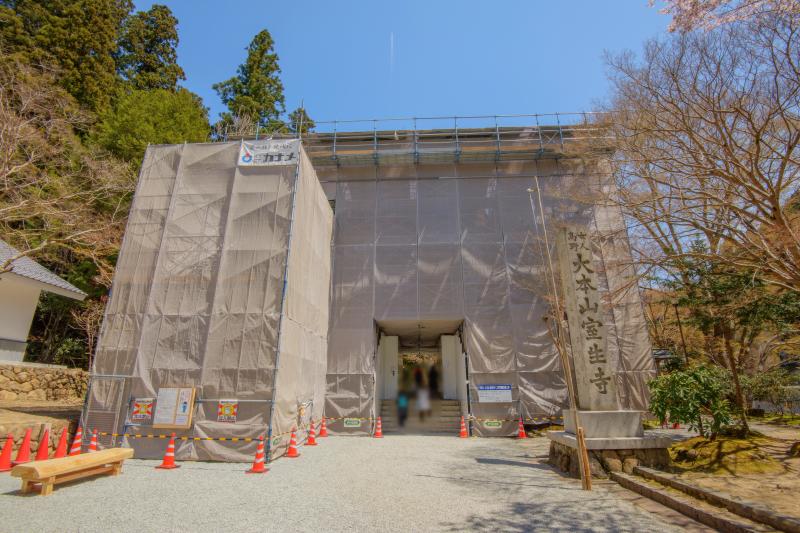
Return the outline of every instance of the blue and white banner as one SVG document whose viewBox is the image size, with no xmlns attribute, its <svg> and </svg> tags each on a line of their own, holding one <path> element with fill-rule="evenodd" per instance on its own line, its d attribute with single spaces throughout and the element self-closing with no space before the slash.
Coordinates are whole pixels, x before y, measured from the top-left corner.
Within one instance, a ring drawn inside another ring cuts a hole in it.
<svg viewBox="0 0 800 533">
<path fill-rule="evenodd" d="M 285 139 L 283 140 L 243 141 L 241 145 L 238 163 L 239 166 L 261 166 L 292 165 L 297 164 L 299 158 L 300 140 L 296 139 Z"/>
</svg>

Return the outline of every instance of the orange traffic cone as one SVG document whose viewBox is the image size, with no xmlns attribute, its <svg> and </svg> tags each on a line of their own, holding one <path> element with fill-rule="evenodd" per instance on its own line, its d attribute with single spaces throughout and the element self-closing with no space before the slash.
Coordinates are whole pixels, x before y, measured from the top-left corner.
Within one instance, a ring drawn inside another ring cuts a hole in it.
<svg viewBox="0 0 800 533">
<path fill-rule="evenodd" d="M 519 439 L 523 439 L 527 438 L 527 435 L 525 431 L 522 417 L 520 417 L 519 420 L 518 434 L 517 438 Z"/>
<path fill-rule="evenodd" d="M 320 432 L 318 436 L 321 438 L 329 436 L 326 427 L 325 417 L 323 415 L 321 422 Z"/>
<path fill-rule="evenodd" d="M 49 429 L 45 429 L 45 432 L 40 440 L 36 455 L 34 460 L 36 461 L 47 460 L 49 452 Z"/>
<path fill-rule="evenodd" d="M 97 432 L 96 427 L 93 431 L 90 441 L 88 452 L 96 452 L 98 449 L 97 436 Z"/>
<path fill-rule="evenodd" d="M 28 428 L 24 436 L 23 441 L 17 453 L 16 458 L 11 464 L 14 465 L 30 462 L 30 450 L 31 432 L 32 432 L 31 428 Z"/>
<path fill-rule="evenodd" d="M 295 430 L 294 428 L 291 433 L 288 451 L 287 452 L 286 457 L 291 458 L 296 458 L 300 456 L 297 448 L 297 444 Z"/>
<path fill-rule="evenodd" d="M 81 426 L 78 426 L 72 445 L 69 452 L 69 456 L 73 456 L 81 454 L 82 444 L 82 430 Z"/>
<path fill-rule="evenodd" d="M 468 438 L 468 434 L 466 426 L 464 417 L 462 415 L 460 425 L 460 430 L 459 437 L 462 438 Z"/>
<path fill-rule="evenodd" d="M 383 437 L 382 430 L 382 423 L 380 415 L 377 419 L 376 427 L 375 432 L 373 436 L 375 438 L 381 438 Z"/>
<path fill-rule="evenodd" d="M 259 437 L 259 441 L 254 459 L 253 465 L 250 469 L 246 471 L 247 474 L 264 473 L 268 472 L 265 465 L 264 439 L 263 435 Z"/>
<path fill-rule="evenodd" d="M 680 424 L 678 422 L 674 422 L 672 426 L 672 429 L 680 429 Z"/>
<path fill-rule="evenodd" d="M 67 456 L 67 442 L 68 438 L 67 429 L 66 426 L 62 431 L 55 453 L 53 458 L 61 458 Z"/>
<path fill-rule="evenodd" d="M 175 433 L 172 433 L 164 456 L 161 465 L 154 467 L 157 469 L 172 469 L 179 468 L 179 465 L 175 465 Z"/>
<path fill-rule="evenodd" d="M 311 420 L 310 425 L 309 434 L 306 443 L 307 446 L 315 446 L 319 444 L 316 441 L 316 437 L 313 420 Z"/>
<path fill-rule="evenodd" d="M 12 467 L 11 459 L 13 448 L 13 435 L 9 433 L 6 438 L 6 441 L 1 453 L 0 454 L 0 472 L 10 471 Z"/>
</svg>

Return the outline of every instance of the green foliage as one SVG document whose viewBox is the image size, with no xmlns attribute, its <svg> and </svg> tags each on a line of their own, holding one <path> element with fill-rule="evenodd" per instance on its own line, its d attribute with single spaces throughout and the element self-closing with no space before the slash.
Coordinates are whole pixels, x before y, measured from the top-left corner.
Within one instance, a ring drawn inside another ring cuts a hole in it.
<svg viewBox="0 0 800 533">
<path fill-rule="evenodd" d="M 288 115 L 287 128 L 291 133 L 304 135 L 309 132 L 314 130 L 316 124 L 309 116 L 305 108 L 303 107 L 298 107 Z"/>
<path fill-rule="evenodd" d="M 674 354 L 673 356 L 666 360 L 663 365 L 664 371 L 671 372 L 683 370 L 686 364 L 683 358 Z"/>
<path fill-rule="evenodd" d="M 207 113 L 199 98 L 188 90 L 182 88 L 176 91 L 158 89 L 145 91 L 135 90 L 123 94 L 118 98 L 113 107 L 103 118 L 97 129 L 96 142 L 118 156 L 128 161 L 139 162 L 148 144 L 199 142 L 207 140 L 209 129 Z"/>
<path fill-rule="evenodd" d="M 136 89 L 175 89 L 179 80 L 185 79 L 184 71 L 177 63 L 177 49 L 178 41 L 177 20 L 168 7 L 161 5 L 154 5 L 147 11 L 140 11 L 128 17 L 123 24 L 119 41 L 119 49 L 115 57 L 119 76 L 128 82 Z"/>
<path fill-rule="evenodd" d="M 213 85 L 214 90 L 218 93 L 223 103 L 227 106 L 229 111 L 222 114 L 222 123 L 228 124 L 233 122 L 234 116 L 246 117 L 261 128 L 276 129 L 283 125 L 279 118 L 284 110 L 284 102 L 283 85 L 279 77 L 278 57 L 274 50 L 274 42 L 268 30 L 264 29 L 253 38 L 247 49 L 247 59 L 237 68 L 237 75 L 225 81 Z"/>
<path fill-rule="evenodd" d="M 700 259 L 696 257 L 679 259 L 681 277 L 668 282 L 667 286 L 680 294 L 677 305 L 691 309 L 690 321 L 707 333 L 732 323 L 737 331 L 747 327 L 753 334 L 768 326 L 778 331 L 785 329 L 795 323 L 800 315 L 800 293 L 792 291 L 781 291 L 769 290 L 763 280 L 755 273 L 747 271 L 736 271 L 725 267 L 710 259 Z M 706 246 L 697 240 L 692 245 L 692 254 L 707 254 Z"/>
<path fill-rule="evenodd" d="M 715 438 L 724 424 L 730 423 L 731 417 L 730 407 L 727 397 L 731 388 L 724 372 L 715 367 L 700 366 L 684 370 L 667 373 L 659 376 L 648 383 L 651 394 L 650 410 L 660 419 L 687 424 L 705 436 Z M 710 417 L 710 424 L 703 424 L 703 416 Z"/>
<path fill-rule="evenodd" d="M 111 89 L 116 85 L 116 72 L 113 54 L 117 49 L 117 39 L 122 22 L 132 8 L 132 0 L 4 0 L 0 41 L 9 53 L 15 54 L 29 64 L 53 64 L 59 69 L 60 84 L 82 104 L 95 111 L 105 110 L 110 103 Z"/>
<path fill-rule="evenodd" d="M 793 391 L 789 388 L 792 383 L 792 377 L 784 370 L 780 368 L 758 373 L 752 376 L 741 376 L 742 386 L 749 404 L 753 401 L 763 401 L 771 403 L 777 406 L 782 414 L 784 410 L 784 405 L 792 399 L 793 395 Z"/>
</svg>

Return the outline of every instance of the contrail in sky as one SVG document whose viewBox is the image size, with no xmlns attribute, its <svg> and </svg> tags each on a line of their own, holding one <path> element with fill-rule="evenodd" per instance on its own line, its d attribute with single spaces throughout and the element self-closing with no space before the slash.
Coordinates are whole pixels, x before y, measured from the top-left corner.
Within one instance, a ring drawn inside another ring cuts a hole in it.
<svg viewBox="0 0 800 533">
<path fill-rule="evenodd" d="M 390 31 L 389 48 L 389 56 L 390 70 L 390 74 L 394 73 L 393 72 L 394 60 L 394 33 Z"/>
</svg>

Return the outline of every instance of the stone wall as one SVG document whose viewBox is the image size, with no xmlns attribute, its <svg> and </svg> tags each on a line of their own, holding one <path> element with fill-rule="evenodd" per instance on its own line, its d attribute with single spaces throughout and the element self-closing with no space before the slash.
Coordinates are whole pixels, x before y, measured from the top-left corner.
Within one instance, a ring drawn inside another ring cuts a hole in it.
<svg viewBox="0 0 800 533">
<path fill-rule="evenodd" d="M 88 372 L 80 369 L 74 369 L 53 365 L 43 365 L 31 363 L 0 363 L 0 400 L 82 400 L 86 394 L 88 377 Z"/>
<path fill-rule="evenodd" d="M 642 466 L 659 469 L 663 469 L 669 466 L 670 460 L 668 450 L 664 448 L 655 448 L 651 449 L 617 450 L 588 450 L 590 468 L 592 477 L 604 479 L 608 477 L 609 472 L 623 472 L 631 474 L 636 466 Z M 561 471 L 567 473 L 572 477 L 580 477 L 579 470 L 579 460 L 577 450 L 556 442 L 550 442 L 549 464 Z"/>
<path fill-rule="evenodd" d="M 78 423 L 78 419 L 57 419 L 30 415 L 24 420 L 7 420 L 0 416 L 0 436 L 2 436 L 2 446 L 6 446 L 6 439 L 10 436 L 13 442 L 12 449 L 12 459 L 15 458 L 27 430 L 31 429 L 31 458 L 35 457 L 39 444 L 47 428 L 49 436 L 48 449 L 50 458 L 54 454 L 63 430 L 67 429 L 67 450 L 72 443 Z"/>
</svg>

